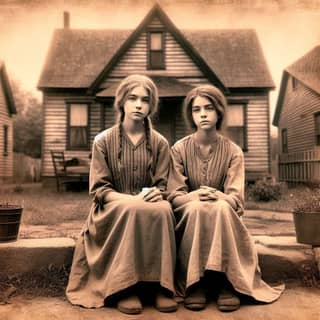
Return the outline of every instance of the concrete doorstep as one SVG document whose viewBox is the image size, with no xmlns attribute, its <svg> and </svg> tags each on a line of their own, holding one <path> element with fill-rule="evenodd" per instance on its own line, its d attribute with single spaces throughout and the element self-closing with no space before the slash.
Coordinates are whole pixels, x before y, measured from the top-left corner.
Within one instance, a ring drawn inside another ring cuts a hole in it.
<svg viewBox="0 0 320 320">
<path fill-rule="evenodd" d="M 258 251 L 260 268 L 264 279 L 269 282 L 289 282 L 293 280 L 300 280 L 303 278 L 313 277 L 318 271 L 316 267 L 320 260 L 320 251 L 313 250 L 311 246 L 297 243 L 295 237 L 289 236 L 253 236 Z M 55 267 L 58 268 L 71 265 L 75 243 L 73 239 L 67 238 L 46 238 L 44 239 L 20 239 L 14 242 L 0 243 L 0 276 L 8 276 L 31 272 L 36 273 L 43 269 Z"/>
</svg>

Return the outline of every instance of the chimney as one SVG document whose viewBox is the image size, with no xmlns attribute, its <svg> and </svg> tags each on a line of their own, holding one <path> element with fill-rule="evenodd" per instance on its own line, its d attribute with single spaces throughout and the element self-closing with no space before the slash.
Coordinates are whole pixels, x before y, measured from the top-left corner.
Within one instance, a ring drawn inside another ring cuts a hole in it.
<svg viewBox="0 0 320 320">
<path fill-rule="evenodd" d="M 64 11 L 63 15 L 64 21 L 63 19 L 64 25 L 63 24 L 64 28 L 65 29 L 69 29 L 70 27 L 70 15 L 68 11 Z"/>
</svg>

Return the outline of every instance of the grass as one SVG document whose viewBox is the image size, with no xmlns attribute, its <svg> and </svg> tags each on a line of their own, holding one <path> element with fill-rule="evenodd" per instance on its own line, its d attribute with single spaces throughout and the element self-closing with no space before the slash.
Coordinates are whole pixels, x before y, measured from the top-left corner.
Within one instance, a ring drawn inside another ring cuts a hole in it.
<svg viewBox="0 0 320 320">
<path fill-rule="evenodd" d="M 52 189 L 44 188 L 39 184 L 31 184 L 27 185 L 13 185 L 2 187 L 0 190 L 0 203 L 6 203 L 23 205 L 22 224 L 35 225 L 54 225 L 68 221 L 80 220 L 84 221 L 88 214 L 91 204 L 91 200 L 87 191 L 79 192 L 59 192 L 59 193 Z"/>
<path fill-rule="evenodd" d="M 77 221 L 84 221 L 89 213 L 91 201 L 87 191 L 77 192 L 57 192 L 53 189 L 44 188 L 39 184 L 30 184 L 28 185 L 10 185 L 0 188 L 0 203 L 22 204 L 24 208 L 22 218 L 22 224 L 33 225 L 55 225 L 66 222 Z M 295 204 L 303 196 L 305 197 L 307 188 L 304 185 L 292 188 L 282 187 L 282 195 L 280 199 L 267 202 L 255 201 L 247 197 L 245 204 L 245 209 L 263 210 L 283 212 L 291 212 Z"/>
</svg>

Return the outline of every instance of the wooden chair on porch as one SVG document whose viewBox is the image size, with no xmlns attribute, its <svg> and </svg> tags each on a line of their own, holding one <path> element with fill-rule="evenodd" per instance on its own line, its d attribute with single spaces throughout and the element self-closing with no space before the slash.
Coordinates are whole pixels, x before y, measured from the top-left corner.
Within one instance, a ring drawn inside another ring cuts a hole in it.
<svg viewBox="0 0 320 320">
<path fill-rule="evenodd" d="M 50 150 L 55 175 L 57 191 L 60 191 L 60 186 L 63 185 L 65 186 L 69 184 L 75 184 L 79 183 L 88 182 L 89 176 L 89 166 L 80 164 L 78 159 L 74 158 L 70 160 L 65 160 L 64 151 Z"/>
</svg>

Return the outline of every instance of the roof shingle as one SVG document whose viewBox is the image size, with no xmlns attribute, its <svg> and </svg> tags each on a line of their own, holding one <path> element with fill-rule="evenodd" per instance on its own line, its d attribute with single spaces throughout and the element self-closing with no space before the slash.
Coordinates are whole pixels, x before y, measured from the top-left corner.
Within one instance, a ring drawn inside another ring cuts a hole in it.
<svg viewBox="0 0 320 320">
<path fill-rule="evenodd" d="M 95 30 L 57 29 L 54 34 L 46 61 L 42 71 L 38 85 L 39 89 L 50 88 L 88 88 L 132 32 L 132 30 Z M 254 30 L 186 30 L 181 32 L 216 75 L 220 77 L 225 86 L 231 88 L 255 87 L 272 88 L 274 84 L 265 61 L 258 39 Z"/>
</svg>

